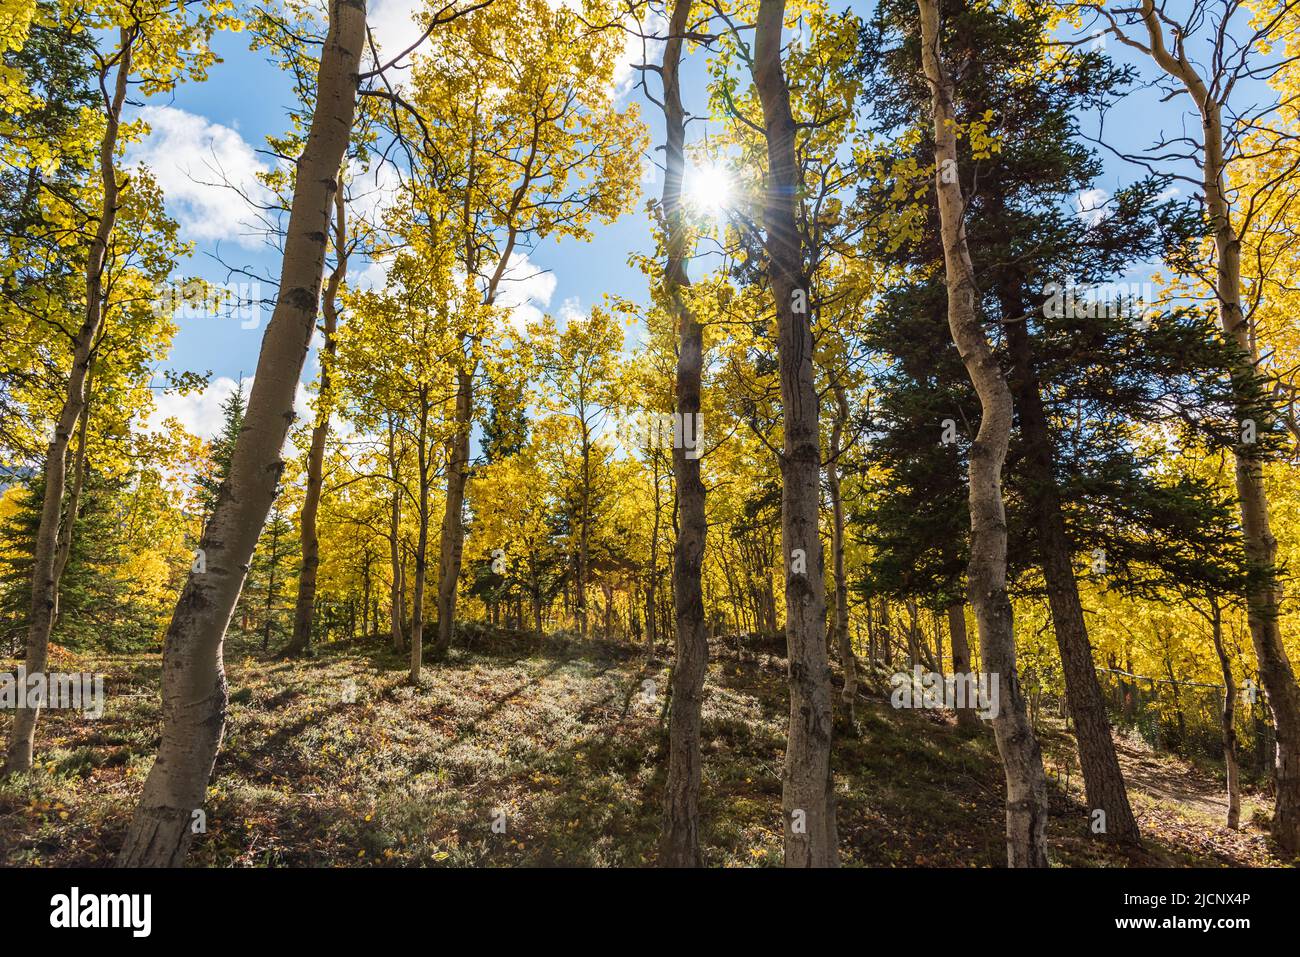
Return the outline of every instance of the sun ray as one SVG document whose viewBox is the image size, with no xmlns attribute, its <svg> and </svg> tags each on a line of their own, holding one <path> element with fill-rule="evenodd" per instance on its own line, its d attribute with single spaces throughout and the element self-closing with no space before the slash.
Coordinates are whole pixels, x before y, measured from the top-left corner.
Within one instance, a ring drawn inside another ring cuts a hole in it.
<svg viewBox="0 0 1300 957">
<path fill-rule="evenodd" d="M 692 166 L 686 174 L 685 192 L 688 203 L 701 212 L 717 217 L 722 215 L 729 205 L 733 194 L 733 176 L 730 170 L 718 165 Z"/>
</svg>

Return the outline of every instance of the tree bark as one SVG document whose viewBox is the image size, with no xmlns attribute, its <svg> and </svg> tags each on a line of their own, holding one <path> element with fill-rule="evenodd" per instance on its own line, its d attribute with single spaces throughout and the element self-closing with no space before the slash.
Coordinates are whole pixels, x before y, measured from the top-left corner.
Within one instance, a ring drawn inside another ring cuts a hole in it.
<svg viewBox="0 0 1300 957">
<path fill-rule="evenodd" d="M 1016 670 L 1016 647 L 1006 578 L 1007 534 L 1001 479 L 1012 423 L 1012 399 L 1008 383 L 989 345 L 977 309 L 977 290 L 964 228 L 964 202 L 958 176 L 951 80 L 941 62 L 939 0 L 919 0 L 922 67 L 931 89 L 935 142 L 936 188 L 944 254 L 950 332 L 981 403 L 981 421 L 969 455 L 969 494 L 972 525 L 967 585 L 979 628 L 983 664 L 998 685 L 999 705 L 993 724 L 1007 785 L 1006 811 L 1008 864 L 1014 867 L 1046 867 L 1048 863 L 1045 831 L 1048 807 L 1046 783 L 1038 741 L 1029 722 Z"/>
<path fill-rule="evenodd" d="M 790 692 L 790 724 L 783 778 L 786 867 L 829 867 L 839 862 L 830 759 L 833 718 L 831 675 L 827 652 L 823 550 L 819 536 L 820 488 L 820 438 L 809 307 L 809 284 L 804 272 L 804 252 L 797 226 L 796 205 L 801 179 L 796 152 L 796 130 L 781 58 L 785 0 L 760 0 L 754 43 L 754 80 L 763 109 L 768 157 L 768 170 L 764 217 L 769 279 L 776 309 L 784 439 L 782 455 L 782 528 L 786 577 L 786 630 Z"/>
<path fill-rule="evenodd" d="M 125 28 L 120 31 L 120 51 L 112 95 L 106 106 L 106 124 L 99 151 L 99 167 L 102 195 L 98 221 L 87 255 L 84 277 L 85 298 L 83 321 L 73 341 L 72 363 L 63 401 L 47 451 L 42 506 L 34 548 L 25 668 L 28 675 L 42 674 L 47 666 L 49 641 L 58 607 L 60 524 L 63 518 L 70 439 L 84 412 L 87 400 L 86 388 L 93 351 L 104 320 L 103 283 L 108 247 L 116 225 L 120 190 L 114 165 L 122 110 L 126 97 L 137 31 Z M 39 706 L 15 710 L 4 773 L 24 773 L 31 768 Z M 107 82 L 107 66 L 100 74 L 101 85 Z"/>
<path fill-rule="evenodd" d="M 332 399 L 330 395 L 330 367 L 336 353 L 337 297 L 339 286 L 346 274 L 348 258 L 347 253 L 346 212 L 343 190 L 339 187 L 334 198 L 334 240 L 336 263 L 326 284 L 322 305 L 324 320 L 324 342 L 318 397 L 319 406 L 309 448 L 306 488 L 300 516 L 301 564 L 292 638 L 284 653 L 288 656 L 310 653 L 311 632 L 320 557 L 316 521 L 322 492 L 324 452 L 328 435 Z"/>
<path fill-rule="evenodd" d="M 675 659 L 671 679 L 672 707 L 669 722 L 669 762 L 659 863 L 671 867 L 699 866 L 703 863 L 699 838 L 699 794 L 701 774 L 701 712 L 708 651 L 701 577 L 707 527 L 705 508 L 706 491 L 701 478 L 699 452 L 685 448 L 686 442 L 674 442 L 673 466 L 679 527 L 674 550 Z M 700 415 L 703 365 L 703 330 L 682 295 L 689 282 L 686 267 L 690 241 L 681 203 L 684 164 L 685 114 L 680 97 L 679 73 L 683 36 L 688 27 L 692 0 L 675 0 L 662 62 L 663 104 L 666 126 L 665 180 L 662 203 L 666 249 L 664 287 L 679 335 L 676 375 L 676 410 L 684 426 Z"/>
<path fill-rule="evenodd" d="M 590 505 L 589 498 L 591 486 L 590 436 L 585 419 L 581 422 L 582 436 L 582 494 L 579 509 L 579 547 L 578 551 L 575 587 L 575 598 L 577 618 L 580 637 L 584 639 L 588 636 L 589 622 L 587 600 L 587 587 L 589 579 L 589 533 Z"/>
<path fill-rule="evenodd" d="M 647 663 L 653 661 L 656 653 L 658 622 L 656 604 L 656 593 L 658 573 L 659 545 L 661 514 L 661 495 L 659 481 L 659 459 L 657 450 L 652 447 L 650 453 L 653 468 L 654 500 L 650 555 L 650 573 L 647 580 L 646 591 L 646 647 Z"/>
<path fill-rule="evenodd" d="M 393 484 L 390 508 L 389 536 L 391 577 L 390 596 L 390 632 L 393 650 L 400 655 L 405 649 L 406 644 L 403 631 L 404 610 L 403 566 L 400 547 L 401 489 L 398 484 L 399 472 L 394 424 L 391 417 L 388 422 L 388 452 L 390 475 Z"/>
<path fill-rule="evenodd" d="M 447 496 L 440 542 L 438 601 L 438 633 L 431 655 L 435 661 L 444 659 L 453 640 L 459 574 L 462 560 L 464 535 L 463 502 L 468 475 L 473 403 L 473 370 L 460 370 L 458 374 L 458 386 L 455 415 L 456 434 L 451 443 L 451 454 L 447 467 Z"/>
<path fill-rule="evenodd" d="M 826 467 L 832 510 L 832 548 L 834 583 L 834 607 L 832 641 L 839 653 L 843 680 L 841 698 L 845 732 L 855 734 L 855 702 L 857 694 L 857 673 L 856 660 L 849 631 L 848 610 L 848 586 L 845 568 L 844 543 L 845 523 L 838 458 L 842 452 L 843 430 L 849 419 L 849 408 L 845 388 L 832 374 L 833 390 L 836 401 L 836 414 L 832 425 L 830 457 Z"/>
<path fill-rule="evenodd" d="M 602 581 L 603 607 L 602 612 L 604 621 L 603 628 L 603 638 L 610 641 L 613 637 L 613 598 L 612 587 L 607 576 Z"/>
<path fill-rule="evenodd" d="M 192 571 L 179 599 L 165 639 L 162 685 L 162 733 L 159 751 L 117 861 L 120 866 L 179 866 L 192 839 L 192 814 L 201 807 L 223 735 L 228 697 L 222 658 L 223 637 L 239 595 L 258 536 L 273 501 L 283 464 L 279 456 L 293 416 L 294 395 L 319 309 L 326 240 L 337 175 L 351 132 L 366 21 L 365 0 L 333 0 L 318 72 L 316 104 L 306 144 L 299 159 L 276 307 L 265 335 L 243 427 L 233 452 L 231 469 L 201 543 L 206 559 L 206 572 Z"/>
<path fill-rule="evenodd" d="M 68 495 L 66 513 L 57 541 L 54 569 L 56 605 L 52 619 L 52 627 L 57 624 L 59 615 L 57 586 L 70 560 L 75 534 L 75 528 L 85 484 L 87 468 L 87 448 L 93 373 L 93 356 L 87 371 L 86 400 L 78 426 L 78 443 L 72 466 L 73 483 Z"/>
<path fill-rule="evenodd" d="M 420 397 L 420 417 L 417 456 L 419 486 L 418 493 L 418 524 L 417 541 L 414 559 L 415 566 L 412 596 L 412 615 L 410 627 L 409 682 L 414 685 L 419 683 L 423 660 L 424 598 L 427 575 L 430 475 L 430 457 L 428 445 L 428 422 L 430 405 L 426 391 L 422 390 Z"/>
<path fill-rule="evenodd" d="M 879 623 L 880 643 L 883 649 L 883 663 L 888 667 L 893 668 L 893 639 L 888 600 L 882 596 L 880 603 L 880 619 Z"/>
<path fill-rule="evenodd" d="M 1216 598 L 1211 598 L 1211 624 L 1214 647 L 1220 663 L 1224 686 L 1224 696 L 1221 714 L 1221 721 L 1227 789 L 1229 802 L 1226 823 L 1230 829 L 1237 830 L 1240 824 L 1240 779 L 1237 740 L 1235 730 L 1235 713 L 1236 691 L 1231 661 L 1223 642 L 1221 608 Z"/>
<path fill-rule="evenodd" d="M 369 619 L 371 599 L 371 571 L 372 555 L 368 545 L 364 554 L 364 562 L 362 568 L 362 582 L 363 588 L 361 622 L 361 636 L 363 640 L 368 638 L 370 634 L 369 627 Z"/>
<path fill-rule="evenodd" d="M 1260 675 L 1276 727 L 1276 799 L 1272 830 L 1279 844 L 1290 853 L 1300 852 L 1300 690 L 1279 629 L 1280 588 L 1276 564 L 1277 542 L 1271 531 L 1262 463 L 1251 447 L 1243 444 L 1235 448 L 1235 476 L 1247 562 L 1253 571 L 1246 593 L 1248 621 Z M 1150 39 L 1150 55 L 1166 73 L 1183 83 L 1201 114 L 1204 138 L 1202 166 L 1206 209 L 1214 235 L 1217 301 L 1221 326 L 1227 336 L 1239 346 L 1245 358 L 1234 374 L 1244 379 L 1256 375 L 1257 352 L 1241 302 L 1241 243 L 1232 224 L 1222 106 L 1187 56 L 1180 41 L 1172 52 L 1165 44 L 1161 22 L 1152 0 L 1142 0 L 1140 14 Z M 1246 410 L 1238 410 L 1239 420 L 1249 414 Z"/>
<path fill-rule="evenodd" d="M 906 636 L 909 669 L 915 669 L 922 661 L 922 643 L 919 631 L 918 609 L 915 598 L 908 597 L 905 602 L 905 606 L 908 613 L 908 624 Z"/>
<path fill-rule="evenodd" d="M 947 614 L 952 652 L 954 677 L 972 673 L 969 647 L 964 608 L 964 602 L 954 601 L 947 607 Z M 980 722 L 975 705 L 967 696 L 967 706 L 955 708 L 959 729 L 972 730 L 980 728 Z"/>
<path fill-rule="evenodd" d="M 1069 540 L 1055 476 L 1055 454 L 1032 354 L 1032 346 L 1026 321 L 1008 322 L 1007 332 L 1014 368 L 1021 437 L 1025 444 L 1025 466 L 1029 502 L 1038 531 L 1041 564 L 1062 665 L 1067 700 L 1073 720 L 1089 812 L 1104 811 L 1105 838 L 1123 843 L 1140 844 L 1140 833 L 1128 799 L 1095 666 L 1074 570 L 1073 549 Z M 1002 298 L 1004 315 L 1020 316 L 1023 305 L 1018 293 L 1009 293 Z"/>
<path fill-rule="evenodd" d="M 280 532 L 277 524 L 279 515 L 278 510 L 272 520 L 267 591 L 264 604 L 264 615 L 262 648 L 263 654 L 268 650 L 273 623 L 274 605 L 276 594 L 276 575 L 279 559 L 279 544 Z"/>
</svg>

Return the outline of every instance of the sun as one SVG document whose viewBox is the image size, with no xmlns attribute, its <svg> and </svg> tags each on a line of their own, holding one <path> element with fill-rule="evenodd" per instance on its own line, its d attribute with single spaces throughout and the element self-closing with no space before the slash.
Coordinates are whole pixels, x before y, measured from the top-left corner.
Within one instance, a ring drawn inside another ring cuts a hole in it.
<svg viewBox="0 0 1300 957">
<path fill-rule="evenodd" d="M 731 203 L 733 188 L 733 174 L 723 166 L 709 165 L 700 167 L 692 167 L 686 175 L 685 191 L 688 202 L 697 209 L 715 216 L 720 216 Z"/>
</svg>

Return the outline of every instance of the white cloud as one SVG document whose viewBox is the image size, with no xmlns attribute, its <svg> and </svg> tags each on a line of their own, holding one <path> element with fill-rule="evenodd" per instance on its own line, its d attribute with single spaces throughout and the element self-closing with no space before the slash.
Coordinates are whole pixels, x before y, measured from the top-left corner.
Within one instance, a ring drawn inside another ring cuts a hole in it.
<svg viewBox="0 0 1300 957">
<path fill-rule="evenodd" d="M 511 325 L 522 332 L 529 323 L 539 320 L 554 295 L 557 283 L 555 275 L 538 267 L 524 254 L 516 252 L 511 255 L 497 294 L 496 305 L 511 309 L 510 318 Z"/>
<path fill-rule="evenodd" d="M 164 192 L 168 212 L 176 218 L 188 238 L 199 240 L 228 240 L 249 248 L 261 247 L 263 240 L 255 214 L 239 193 L 260 200 L 267 194 L 255 177 L 269 168 L 237 131 L 187 111 L 168 106 L 146 106 L 139 114 L 150 126 L 150 134 L 128 150 L 127 165 L 148 167 Z"/>
<path fill-rule="evenodd" d="M 388 275 L 393 262 L 392 257 L 384 256 L 376 256 L 366 260 L 364 267 L 357 269 L 350 266 L 347 280 L 350 288 L 354 290 L 383 290 L 387 282 Z"/>
<path fill-rule="evenodd" d="M 423 29 L 415 19 L 415 14 L 425 7 L 423 0 L 376 0 L 370 6 L 367 16 L 367 23 L 375 39 L 380 52 L 380 62 L 384 65 L 421 38 Z M 396 88 L 404 87 L 409 76 L 411 57 L 407 56 L 388 73 L 389 82 Z M 372 63 L 366 68 L 374 68 Z"/>
<path fill-rule="evenodd" d="M 1105 189 L 1093 188 L 1080 193 L 1076 199 L 1076 210 L 1079 218 L 1083 220 L 1091 227 L 1096 226 L 1111 214 L 1106 205 L 1110 198 L 1109 194 Z"/>
<path fill-rule="evenodd" d="M 150 430 L 161 430 L 163 421 L 174 417 L 186 431 L 202 439 L 210 441 L 221 431 L 223 419 L 221 407 L 235 390 L 239 383 L 228 377 L 217 377 L 204 390 L 183 395 L 165 392 L 156 396 L 154 409 L 149 419 Z M 245 397 L 251 385 L 251 380 L 246 379 L 243 384 Z"/>
<path fill-rule="evenodd" d="M 645 11 L 639 20 L 629 14 L 626 18 L 626 25 L 630 28 L 624 35 L 621 52 L 616 62 L 613 79 L 615 95 L 619 97 L 626 95 L 640 78 L 640 72 L 632 70 L 634 64 L 661 62 L 664 41 L 657 39 L 641 39 L 636 32 L 649 37 L 668 34 L 669 21 L 657 11 Z M 651 84 L 651 89 L 657 96 L 659 91 Z"/>
<path fill-rule="evenodd" d="M 565 328 L 571 324 L 584 322 L 588 319 L 588 315 L 581 307 L 579 298 L 574 296 L 567 298 L 562 302 L 558 312 L 561 328 Z"/>
<path fill-rule="evenodd" d="M 210 441 L 221 431 L 223 424 L 222 406 L 240 384 L 232 378 L 223 376 L 214 378 L 203 390 L 183 395 L 164 392 L 156 396 L 154 409 L 149 417 L 148 428 L 153 431 L 161 430 L 163 421 L 174 417 L 186 431 L 206 441 Z M 309 395 L 304 384 L 300 381 L 296 388 L 294 408 L 298 423 L 310 414 Z M 251 393 L 252 381 L 250 377 L 242 380 L 242 389 L 246 400 Z"/>
<path fill-rule="evenodd" d="M 382 232 L 384 216 L 397 199 L 400 182 L 399 174 L 391 163 L 380 164 L 376 159 L 368 169 L 349 174 L 346 191 L 349 218 L 361 220 Z M 372 254 L 359 252 L 350 260 L 347 281 L 349 288 L 356 290 L 383 290 L 395 258 L 391 253 Z"/>
<path fill-rule="evenodd" d="M 382 162 L 373 157 L 370 167 L 358 173 L 349 173 L 346 189 L 346 197 L 349 214 L 377 227 L 382 226 L 384 215 L 393 205 L 397 198 L 400 185 L 400 176 L 391 162 Z"/>
</svg>

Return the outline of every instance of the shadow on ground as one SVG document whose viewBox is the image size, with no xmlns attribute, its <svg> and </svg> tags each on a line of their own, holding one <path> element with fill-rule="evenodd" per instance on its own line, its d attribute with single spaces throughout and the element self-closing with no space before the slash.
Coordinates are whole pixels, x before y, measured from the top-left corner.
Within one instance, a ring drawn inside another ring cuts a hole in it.
<svg viewBox="0 0 1300 957">
<path fill-rule="evenodd" d="M 407 662 L 379 641 L 326 645 L 308 660 L 281 662 L 236 648 L 228 655 L 231 695 L 230 719 L 205 809 L 207 832 L 196 837 L 190 863 L 209 866 L 291 866 L 296 865 L 641 866 L 656 860 L 664 772 L 667 668 L 626 643 L 479 631 L 444 662 L 427 666 L 417 688 L 407 683 Z M 878 683 L 857 702 L 857 737 L 841 736 L 833 745 L 842 863 L 872 866 L 1002 866 L 1003 779 L 991 730 L 961 733 L 945 712 L 893 710 Z M 106 714 L 95 722 L 67 712 L 47 712 L 40 724 L 38 768 L 0 784 L 0 863 L 8 865 L 107 865 L 118 847 L 158 745 L 157 655 L 73 660 L 79 669 L 105 671 L 110 691 Z M 765 646 L 740 654 L 729 641 L 710 666 L 703 727 L 702 836 L 708 865 L 775 865 L 781 862 L 781 772 L 788 708 L 784 661 Z M 1178 761 L 1142 754 L 1131 741 L 1121 745 L 1146 843 L 1143 851 L 1123 852 L 1092 836 L 1078 787 L 1070 737 L 1050 724 L 1042 732 L 1054 789 L 1049 832 L 1054 862 L 1066 866 L 1277 865 L 1269 840 L 1256 821 L 1233 833 L 1214 820 L 1213 783 Z"/>
</svg>

